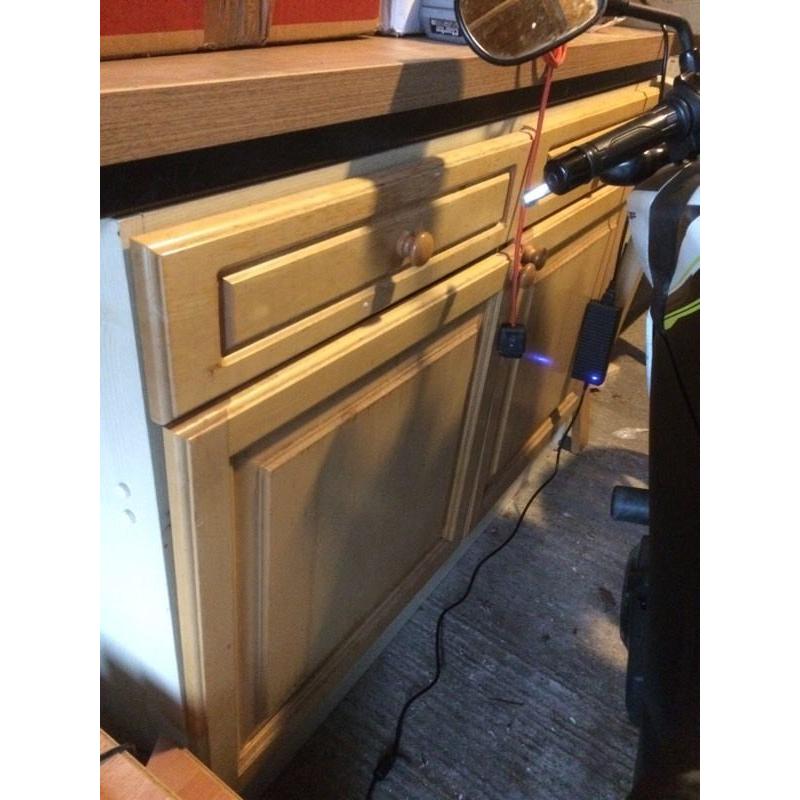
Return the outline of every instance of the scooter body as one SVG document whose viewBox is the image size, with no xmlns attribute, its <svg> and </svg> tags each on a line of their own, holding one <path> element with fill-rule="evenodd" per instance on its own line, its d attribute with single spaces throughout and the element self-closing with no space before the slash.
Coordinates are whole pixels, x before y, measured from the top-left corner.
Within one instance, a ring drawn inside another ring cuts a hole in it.
<svg viewBox="0 0 800 800">
<path fill-rule="evenodd" d="M 633 798 L 681 798 L 698 796 L 699 788 L 699 417 L 700 267 L 699 248 L 700 219 L 699 162 L 664 168 L 632 193 L 629 208 L 633 255 L 640 259 L 654 295 L 648 323 L 648 372 L 650 392 L 649 532 L 630 556 L 623 593 L 622 632 L 629 650 L 626 698 L 630 718 L 641 729 Z"/>
</svg>

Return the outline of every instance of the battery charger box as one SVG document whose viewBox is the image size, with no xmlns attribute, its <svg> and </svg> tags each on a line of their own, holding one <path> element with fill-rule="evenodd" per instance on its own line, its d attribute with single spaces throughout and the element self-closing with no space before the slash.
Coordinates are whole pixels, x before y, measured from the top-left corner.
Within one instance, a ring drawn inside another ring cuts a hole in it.
<svg viewBox="0 0 800 800">
<path fill-rule="evenodd" d="M 609 360 L 621 317 L 621 309 L 610 303 L 595 300 L 589 302 L 586 308 L 578 338 L 572 373 L 572 377 L 591 385 L 600 385 L 605 381 Z"/>
<path fill-rule="evenodd" d="M 466 40 L 461 30 L 456 17 L 454 0 L 422 0 L 420 11 L 420 18 L 422 29 L 426 36 L 436 40 L 462 44 L 466 44 Z"/>
</svg>

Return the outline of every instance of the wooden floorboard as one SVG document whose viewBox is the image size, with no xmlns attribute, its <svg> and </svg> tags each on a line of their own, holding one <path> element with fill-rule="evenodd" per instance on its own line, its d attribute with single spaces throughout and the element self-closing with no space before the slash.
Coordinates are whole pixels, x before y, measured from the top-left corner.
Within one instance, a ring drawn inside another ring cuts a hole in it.
<svg viewBox="0 0 800 800">
<path fill-rule="evenodd" d="M 378 800 L 622 800 L 631 783 L 637 733 L 626 721 L 624 706 L 624 650 L 618 631 L 619 598 L 627 555 L 644 529 L 612 521 L 608 515 L 611 489 L 617 482 L 645 486 L 647 473 L 647 398 L 640 352 L 644 340 L 642 319 L 625 333 L 625 342 L 604 386 L 594 396 L 592 435 L 588 449 L 578 456 L 565 455 L 559 476 L 534 504 L 517 539 L 483 569 L 468 601 L 445 622 L 446 665 L 438 686 L 413 707 L 406 720 L 401 759 L 373 796 Z M 508 534 L 528 496 L 553 467 L 552 453 L 536 465 L 517 493 L 499 504 L 494 524 L 482 535 L 270 788 L 263 800 L 357 800 L 365 797 L 374 764 L 391 739 L 398 714 L 406 698 L 432 676 L 434 625 L 441 607 L 460 596 L 477 561 Z"/>
</svg>

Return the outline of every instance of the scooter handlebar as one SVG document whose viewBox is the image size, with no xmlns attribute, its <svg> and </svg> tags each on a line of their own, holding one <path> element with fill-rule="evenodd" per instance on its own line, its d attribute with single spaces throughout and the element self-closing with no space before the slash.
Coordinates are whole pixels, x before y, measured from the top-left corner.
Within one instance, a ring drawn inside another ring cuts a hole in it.
<svg viewBox="0 0 800 800">
<path fill-rule="evenodd" d="M 544 179 L 551 192 L 561 195 L 601 175 L 605 172 L 660 145 L 685 138 L 692 133 L 694 126 L 694 113 L 689 103 L 679 96 L 672 96 L 665 102 L 625 124 L 587 143 L 571 149 L 561 156 L 546 163 L 544 170 Z"/>
</svg>

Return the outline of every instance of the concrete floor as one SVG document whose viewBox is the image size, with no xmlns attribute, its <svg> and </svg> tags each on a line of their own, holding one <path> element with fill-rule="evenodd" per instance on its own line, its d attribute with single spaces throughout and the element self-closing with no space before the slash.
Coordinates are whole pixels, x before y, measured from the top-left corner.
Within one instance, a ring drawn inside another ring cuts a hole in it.
<svg viewBox="0 0 800 800">
<path fill-rule="evenodd" d="M 445 627 L 445 667 L 439 684 L 413 707 L 406 719 L 401 758 L 373 795 L 379 800 L 621 800 L 629 789 L 635 756 L 636 732 L 627 722 L 624 706 L 625 650 L 618 636 L 618 604 L 627 555 L 644 529 L 610 520 L 608 511 L 612 486 L 620 482 L 643 487 L 647 474 L 647 400 L 644 372 L 644 326 L 642 317 L 624 333 L 604 386 L 593 394 L 591 444 L 580 456 L 564 455 L 560 474 L 533 505 L 517 538 L 483 569 L 468 600 L 448 617 Z M 407 697 L 432 676 L 435 619 L 443 606 L 460 596 L 477 561 L 509 533 L 524 503 L 554 465 L 553 451 L 540 458 L 516 492 L 499 503 L 494 520 L 269 789 L 263 800 L 358 800 L 365 797 L 376 760 L 392 740 L 396 719 Z"/>
</svg>

